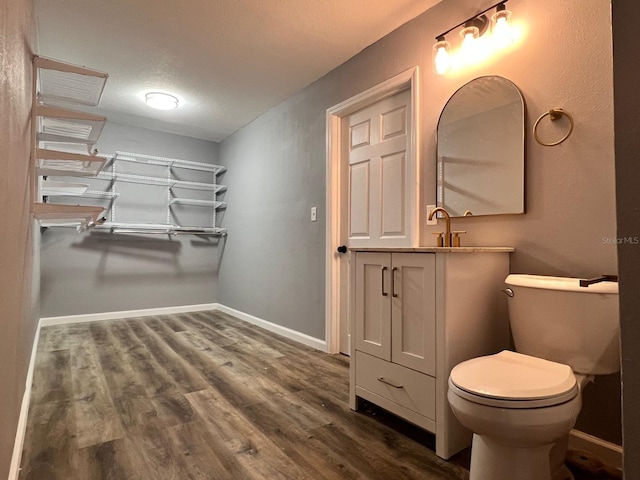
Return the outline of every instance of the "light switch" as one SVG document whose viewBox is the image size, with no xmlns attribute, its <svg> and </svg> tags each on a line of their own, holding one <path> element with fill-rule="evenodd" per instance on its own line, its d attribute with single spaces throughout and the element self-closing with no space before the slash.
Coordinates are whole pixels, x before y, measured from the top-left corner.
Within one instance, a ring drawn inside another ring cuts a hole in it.
<svg viewBox="0 0 640 480">
<path fill-rule="evenodd" d="M 317 220 L 317 207 L 313 206 L 315 207 L 311 207 L 311 220 L 312 222 L 316 222 Z"/>
</svg>

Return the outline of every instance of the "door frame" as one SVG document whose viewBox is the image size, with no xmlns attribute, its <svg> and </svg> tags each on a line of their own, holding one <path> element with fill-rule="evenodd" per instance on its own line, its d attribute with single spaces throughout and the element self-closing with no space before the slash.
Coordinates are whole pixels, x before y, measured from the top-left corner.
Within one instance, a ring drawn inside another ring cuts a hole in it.
<svg viewBox="0 0 640 480">
<path fill-rule="evenodd" d="M 340 305 L 342 298 L 348 292 L 340 292 L 340 261 L 336 249 L 340 241 L 340 228 L 341 216 L 344 212 L 345 199 L 341 198 L 341 176 L 342 144 L 341 131 L 343 118 L 355 112 L 406 89 L 410 89 L 412 110 L 410 120 L 412 124 L 408 153 L 411 157 L 410 164 L 415 165 L 415 172 L 410 186 L 411 198 L 418 199 L 419 169 L 418 155 L 419 137 L 418 125 L 419 113 L 419 67 L 415 66 L 328 109 L 326 113 L 326 271 L 325 303 L 326 347 L 328 353 L 339 353 L 340 323 Z M 412 244 L 417 245 L 419 230 L 418 214 L 419 210 L 418 201 L 408 207 L 412 209 L 411 216 L 415 226 L 412 230 Z"/>
</svg>

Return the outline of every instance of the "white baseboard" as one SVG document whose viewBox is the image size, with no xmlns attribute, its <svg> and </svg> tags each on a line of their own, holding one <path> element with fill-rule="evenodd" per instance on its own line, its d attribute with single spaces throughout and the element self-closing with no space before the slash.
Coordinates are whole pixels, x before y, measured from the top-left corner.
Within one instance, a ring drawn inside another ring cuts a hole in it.
<svg viewBox="0 0 640 480">
<path fill-rule="evenodd" d="M 569 448 L 583 450 L 587 451 L 597 456 L 607 465 L 621 469 L 623 462 L 623 448 L 615 444 L 574 429 L 570 431 L 569 440 Z"/>
<path fill-rule="evenodd" d="M 218 303 L 202 304 L 123 311 L 110 312 L 51 317 L 44 317 L 40 319 L 40 326 L 46 326 L 89 322 L 118 319 L 130 318 L 154 315 L 165 315 L 177 313 L 185 313 L 212 310 L 218 310 L 265 329 L 313 348 L 327 352 L 327 345 L 325 341 L 268 321 Z"/>
<path fill-rule="evenodd" d="M 228 314 L 277 334 L 321 351 L 327 352 L 327 345 L 326 341 L 308 335 L 288 328 L 268 321 L 218 303 L 217 310 Z"/>
<path fill-rule="evenodd" d="M 41 323 L 38 322 L 34 339 L 27 373 L 25 389 L 21 405 L 16 434 L 9 473 L 8 480 L 17 480 L 19 476 L 22 453 L 26 433 L 27 421 L 30 403 L 33 378 L 35 366 L 35 361 L 39 340 Z"/>
<path fill-rule="evenodd" d="M 163 315 L 179 313 L 185 313 L 210 310 L 215 310 L 218 306 L 217 302 L 208 304 L 203 304 L 179 306 L 165 307 L 146 309 L 122 311 L 64 316 L 50 317 L 44 317 L 40 319 L 41 326 L 46 326 L 89 322 L 107 320 L 130 318 L 155 315 Z"/>
</svg>

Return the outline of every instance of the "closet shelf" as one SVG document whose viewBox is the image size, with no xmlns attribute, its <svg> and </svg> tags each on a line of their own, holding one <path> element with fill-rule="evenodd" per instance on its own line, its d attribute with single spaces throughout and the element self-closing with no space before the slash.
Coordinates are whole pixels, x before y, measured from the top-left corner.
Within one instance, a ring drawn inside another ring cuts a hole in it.
<svg viewBox="0 0 640 480">
<path fill-rule="evenodd" d="M 211 207 L 217 209 L 222 208 L 226 208 L 226 204 L 227 203 L 213 200 L 203 200 L 183 198 L 173 198 L 169 204 L 172 205 L 177 204 L 193 206 Z"/>
<path fill-rule="evenodd" d="M 81 194 L 57 192 L 45 193 L 44 189 L 42 194 L 51 197 L 68 197 L 70 196 L 86 198 L 105 199 L 113 199 L 119 196 L 121 194 L 109 191 L 104 191 L 90 190 L 88 189 Z"/>
<path fill-rule="evenodd" d="M 39 88 L 37 98 L 38 102 L 53 103 L 67 102 L 91 106 L 97 106 L 101 98 L 108 75 L 105 73 L 43 57 L 35 56 L 34 63 Z"/>
<path fill-rule="evenodd" d="M 73 143 L 86 145 L 87 152 L 90 152 L 98 139 L 106 122 L 106 117 L 97 115 L 44 105 L 36 105 L 36 115 L 38 119 L 37 136 L 37 141 L 42 142 L 65 143 L 66 144 Z"/>
<path fill-rule="evenodd" d="M 95 155 L 88 155 L 36 148 L 35 151 L 35 166 L 37 175 L 48 176 L 96 176 L 100 171 L 104 165 L 107 159 L 103 157 Z"/>
<path fill-rule="evenodd" d="M 87 190 L 83 195 L 84 197 L 95 198 L 105 198 L 112 199 L 117 197 L 121 194 L 115 192 L 107 191 L 106 191 Z"/>
<path fill-rule="evenodd" d="M 114 233 L 129 233 L 152 234 L 163 234 L 172 235 L 189 234 L 202 235 L 225 236 L 228 231 L 224 228 L 215 227 L 183 226 L 172 224 L 138 223 L 105 222 L 95 227 L 99 229 L 106 229 Z"/>
<path fill-rule="evenodd" d="M 63 205 L 44 203 L 36 203 L 32 205 L 32 211 L 36 219 L 40 221 L 40 225 L 44 227 L 55 226 L 74 226 L 81 229 L 89 228 L 102 223 L 101 215 L 104 210 L 102 207 L 74 205 Z"/>
<path fill-rule="evenodd" d="M 41 187 L 41 196 L 81 196 L 86 193 L 89 185 L 87 184 L 82 184 L 48 180 L 42 180 Z"/>
<path fill-rule="evenodd" d="M 196 162 L 178 159 L 126 152 L 117 151 L 114 156 L 114 159 L 127 162 L 140 163 L 151 165 L 165 166 L 200 171 L 211 172 L 218 175 L 226 171 L 227 167 L 200 162 Z"/>
<path fill-rule="evenodd" d="M 131 174 L 117 172 L 115 173 L 103 171 L 98 173 L 98 178 L 106 180 L 113 180 L 150 185 L 154 185 L 175 188 L 185 188 L 189 189 L 213 191 L 215 193 L 219 193 L 225 190 L 226 186 L 210 183 L 195 182 L 178 180 L 166 178 Z"/>
</svg>

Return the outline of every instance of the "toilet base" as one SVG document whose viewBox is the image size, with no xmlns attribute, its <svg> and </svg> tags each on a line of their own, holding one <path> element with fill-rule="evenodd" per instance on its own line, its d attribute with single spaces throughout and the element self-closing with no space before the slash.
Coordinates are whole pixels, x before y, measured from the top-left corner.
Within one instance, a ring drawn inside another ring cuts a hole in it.
<svg viewBox="0 0 640 480">
<path fill-rule="evenodd" d="M 550 454 L 556 444 L 552 443 L 535 447 L 521 448 L 502 445 L 485 436 L 474 434 L 472 443 L 470 476 L 468 480 L 573 480 L 573 476 L 565 466 L 561 465 L 552 474 L 551 469 Z"/>
</svg>

